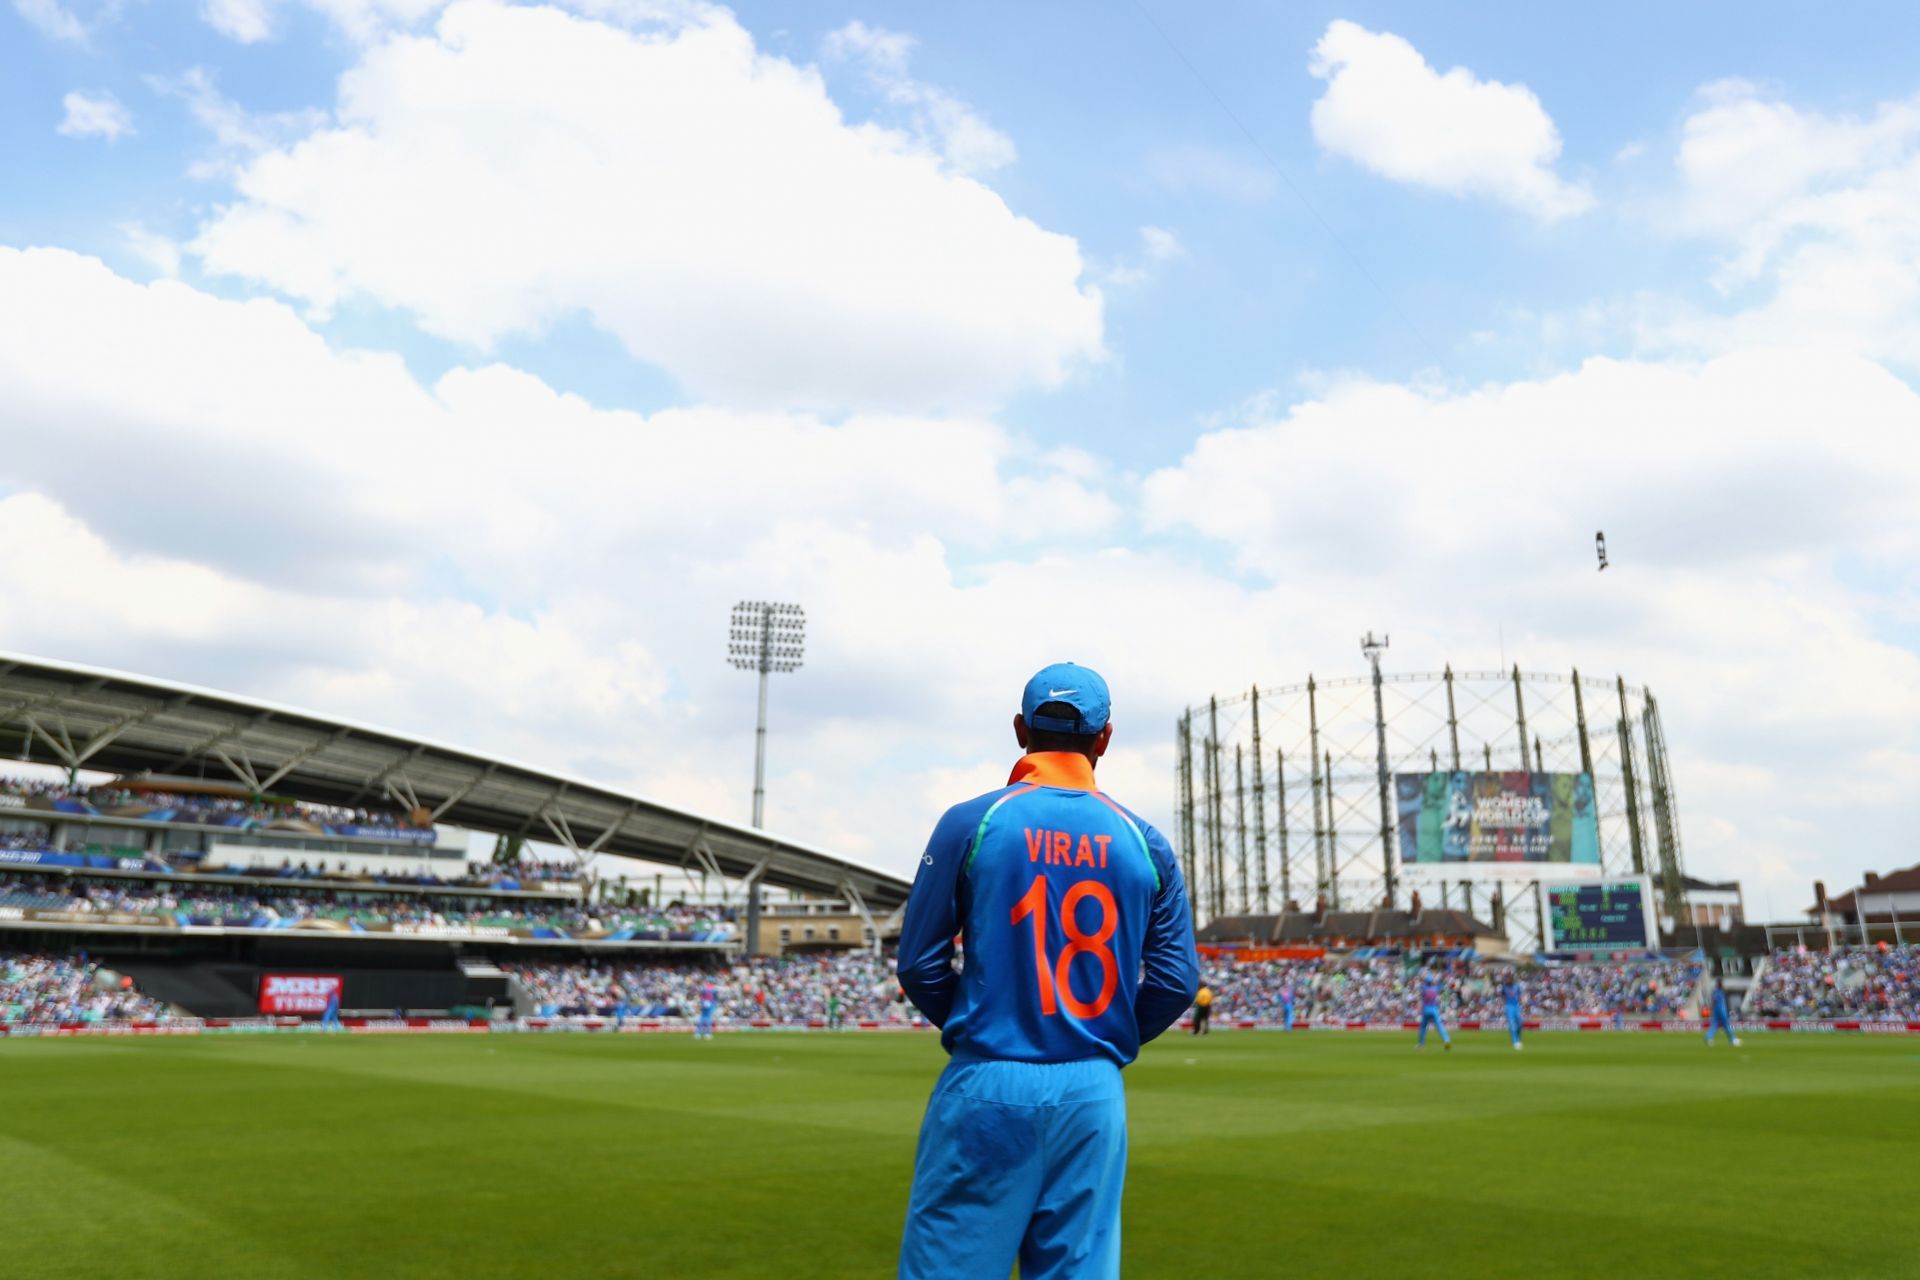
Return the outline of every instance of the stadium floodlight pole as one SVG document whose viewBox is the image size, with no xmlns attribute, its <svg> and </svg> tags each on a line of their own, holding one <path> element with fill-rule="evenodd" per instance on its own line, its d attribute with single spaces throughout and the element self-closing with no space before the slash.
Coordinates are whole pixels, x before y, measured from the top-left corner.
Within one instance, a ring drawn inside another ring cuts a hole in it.
<svg viewBox="0 0 1920 1280">
<path fill-rule="evenodd" d="M 743 600 L 734 607 L 730 620 L 728 660 L 733 667 L 757 672 L 759 680 L 752 821 L 755 830 L 764 826 L 765 768 L 769 676 L 774 672 L 791 673 L 802 666 L 806 614 L 798 604 Z M 756 955 L 760 950 L 758 937 L 760 894 L 759 878 L 755 875 L 748 887 L 747 953 Z"/>
<path fill-rule="evenodd" d="M 1371 665 L 1376 717 L 1377 765 L 1380 817 L 1380 835 L 1385 907 L 1391 909 L 1394 904 L 1396 888 L 1393 859 L 1390 788 L 1383 696 L 1383 679 L 1380 656 L 1389 645 L 1390 637 L 1384 635 L 1376 640 L 1370 630 L 1361 640 L 1361 648 Z"/>
</svg>

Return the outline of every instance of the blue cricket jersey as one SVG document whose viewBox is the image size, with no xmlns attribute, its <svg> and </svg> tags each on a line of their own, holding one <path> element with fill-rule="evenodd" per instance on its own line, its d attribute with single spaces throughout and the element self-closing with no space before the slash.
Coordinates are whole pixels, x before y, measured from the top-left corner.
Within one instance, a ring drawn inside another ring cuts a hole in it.
<svg viewBox="0 0 1920 1280">
<path fill-rule="evenodd" d="M 905 908 L 897 972 L 905 994 L 943 1032 L 942 1043 L 954 1057 L 1056 1063 L 1104 1056 L 1123 1066 L 1136 1058 L 1140 1046 L 1175 1023 L 1198 988 L 1198 961 L 1186 891 L 1170 846 L 1160 833 L 1095 789 L 1091 762 L 1075 753 L 1041 752 L 1027 755 L 1015 766 L 1008 786 L 949 809 L 932 834 Z M 964 945 L 964 973 L 951 969 L 957 933 Z"/>
<path fill-rule="evenodd" d="M 1437 1011 L 1440 999 L 1440 988 L 1436 983 L 1430 980 L 1424 980 L 1420 987 L 1420 999 L 1423 1012 L 1431 1010 Z"/>
</svg>

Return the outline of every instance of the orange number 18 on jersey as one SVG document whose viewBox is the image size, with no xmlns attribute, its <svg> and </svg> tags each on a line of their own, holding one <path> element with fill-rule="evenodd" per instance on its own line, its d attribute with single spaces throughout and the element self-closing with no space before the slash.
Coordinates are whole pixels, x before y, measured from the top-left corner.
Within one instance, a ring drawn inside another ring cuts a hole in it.
<svg viewBox="0 0 1920 1280">
<path fill-rule="evenodd" d="M 1117 928 L 1117 908 L 1111 891 L 1105 884 L 1094 880 L 1078 880 L 1067 890 L 1061 902 L 1061 925 L 1067 941 L 1057 960 L 1050 965 L 1046 951 L 1048 900 L 1046 876 L 1040 873 L 1011 911 L 1011 924 L 1033 917 L 1033 955 L 1042 1013 L 1055 1016 L 1061 1003 L 1071 1015 L 1081 1019 L 1095 1018 L 1106 1011 L 1115 993 L 1118 977 L 1118 961 L 1107 944 Z M 1080 953 L 1095 955 L 1101 966 L 1101 989 L 1091 1002 L 1083 1002 L 1074 995 L 1070 983 L 1071 961 Z M 1075 913 L 1082 899 L 1090 897 L 1101 907 L 1101 920 L 1094 934 L 1082 932 Z"/>
</svg>

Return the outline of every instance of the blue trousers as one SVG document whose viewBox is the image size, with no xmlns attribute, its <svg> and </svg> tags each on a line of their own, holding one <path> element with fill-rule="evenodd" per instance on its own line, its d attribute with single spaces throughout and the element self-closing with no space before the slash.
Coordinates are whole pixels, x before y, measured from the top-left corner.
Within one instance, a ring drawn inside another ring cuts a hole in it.
<svg viewBox="0 0 1920 1280">
<path fill-rule="evenodd" d="M 1523 1022 L 1521 1011 L 1517 1005 L 1508 1005 L 1506 1009 L 1506 1019 L 1512 1043 L 1519 1044 L 1522 1038 Z"/>
<path fill-rule="evenodd" d="M 1283 1005 L 1283 1030 L 1289 1032 L 1293 1029 L 1294 1021 L 1294 1005 L 1290 1002 Z"/>
<path fill-rule="evenodd" d="M 1424 1008 L 1421 1014 L 1418 1036 L 1418 1043 L 1423 1045 L 1430 1025 L 1438 1034 L 1443 1043 L 1451 1043 L 1438 1009 Z"/>
<path fill-rule="evenodd" d="M 1706 1044 L 1712 1045 L 1716 1031 L 1725 1031 L 1727 1037 L 1730 1042 L 1736 1038 L 1734 1031 L 1727 1016 L 1716 1012 L 1712 1017 L 1709 1027 L 1706 1033 Z"/>
<path fill-rule="evenodd" d="M 922 1125 L 897 1275 L 902 1280 L 1005 1280 L 1017 1258 L 1022 1280 L 1101 1280 L 1119 1276 L 1121 1207 L 1127 1152 L 1126 1108 L 1120 1067 L 1102 1058 L 1062 1063 L 952 1060 L 934 1087 Z"/>
<path fill-rule="evenodd" d="M 703 1035 L 711 1035 L 714 1026 L 715 1006 L 710 1004 L 702 1004 L 699 1011 L 696 1027 L 696 1033 Z"/>
</svg>

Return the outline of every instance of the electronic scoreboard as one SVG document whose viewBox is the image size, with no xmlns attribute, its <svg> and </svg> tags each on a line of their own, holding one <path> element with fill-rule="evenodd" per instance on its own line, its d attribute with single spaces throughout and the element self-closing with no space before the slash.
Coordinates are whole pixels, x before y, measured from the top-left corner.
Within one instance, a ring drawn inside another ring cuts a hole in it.
<svg viewBox="0 0 1920 1280">
<path fill-rule="evenodd" d="M 1644 951 L 1658 947 L 1650 879 L 1644 875 L 1569 883 L 1540 883 L 1548 911 L 1546 950 L 1598 953 Z"/>
</svg>

